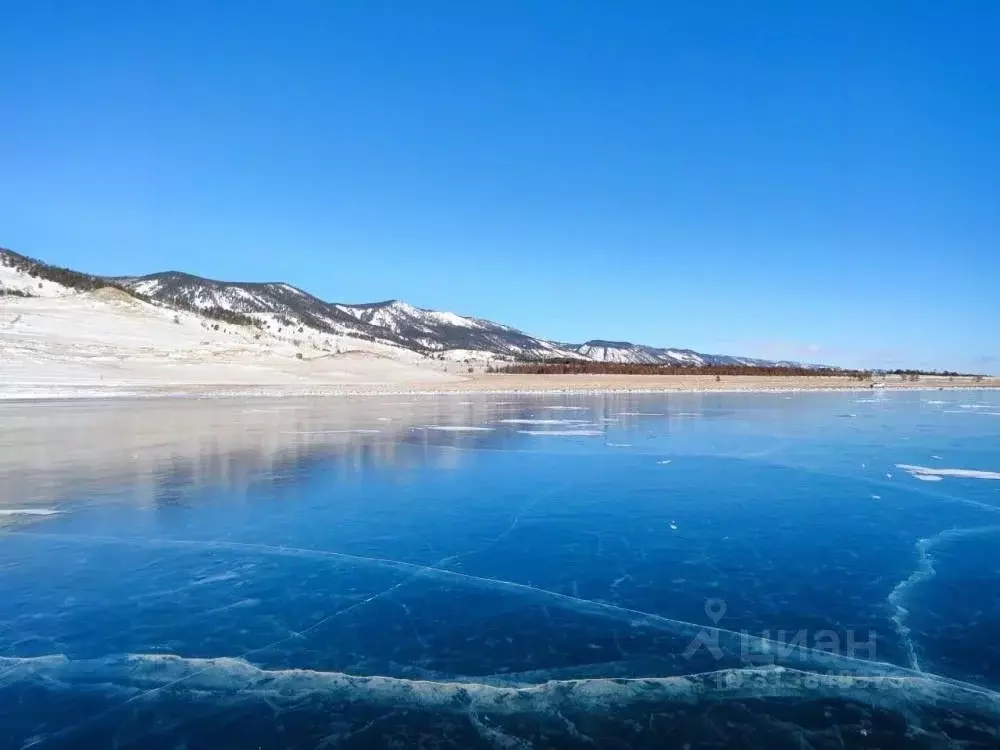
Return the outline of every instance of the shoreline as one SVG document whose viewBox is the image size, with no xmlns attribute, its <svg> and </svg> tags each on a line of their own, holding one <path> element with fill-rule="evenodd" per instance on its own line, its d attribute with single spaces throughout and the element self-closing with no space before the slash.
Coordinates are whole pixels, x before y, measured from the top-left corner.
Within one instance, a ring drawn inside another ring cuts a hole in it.
<svg viewBox="0 0 1000 750">
<path fill-rule="evenodd" d="M 829 376 L 729 376 L 715 382 L 714 376 L 688 375 L 638 375 L 616 376 L 594 375 L 483 375 L 456 382 L 424 383 L 288 384 L 188 384 L 168 385 L 124 384 L 116 386 L 97 386 L 90 384 L 20 384 L 0 390 L 0 403 L 55 401 L 144 400 L 155 399 L 260 399 L 373 397 L 494 395 L 501 396 L 704 393 L 766 393 L 851 392 L 875 394 L 891 391 L 1000 391 L 1000 378 L 985 378 L 978 383 L 971 379 L 928 376 L 917 382 L 889 381 L 878 387 L 844 377 Z"/>
</svg>

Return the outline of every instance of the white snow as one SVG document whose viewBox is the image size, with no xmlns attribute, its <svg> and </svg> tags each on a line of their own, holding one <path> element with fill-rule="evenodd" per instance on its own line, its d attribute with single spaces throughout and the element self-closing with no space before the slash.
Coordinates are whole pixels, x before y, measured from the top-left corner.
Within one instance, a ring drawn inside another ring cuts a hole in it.
<svg viewBox="0 0 1000 750">
<path fill-rule="evenodd" d="M 183 388 L 187 386 L 254 385 L 366 385 L 447 382 L 461 380 L 431 367 L 415 352 L 343 336 L 330 335 L 308 329 L 308 334 L 289 333 L 286 337 L 269 331 L 208 320 L 198 315 L 145 303 L 111 288 L 82 294 L 54 287 L 45 297 L 4 297 L 0 309 L 0 398 L 39 396 L 71 396 L 82 388 Z"/>
<path fill-rule="evenodd" d="M 927 481 L 936 481 L 928 477 L 935 477 L 939 480 L 942 477 L 972 478 L 990 480 L 1000 480 L 1000 472 L 950 468 L 933 468 L 904 464 L 896 464 L 897 468 L 901 468 L 917 478 Z"/>
<path fill-rule="evenodd" d="M 460 349 L 448 349 L 440 352 L 441 356 L 447 361 L 460 362 L 467 360 L 479 362 L 497 360 L 501 358 L 494 352 L 482 350 Z"/>
<path fill-rule="evenodd" d="M 452 432 L 479 432 L 492 431 L 494 428 L 468 425 L 427 425 L 427 426 L 412 428 L 435 431 Z"/>
<path fill-rule="evenodd" d="M 519 434 L 538 436 L 600 436 L 604 433 L 599 430 L 519 430 Z"/>
<path fill-rule="evenodd" d="M 423 317 L 441 323 L 458 327 L 473 328 L 477 328 L 482 327 L 476 321 L 450 312 L 422 311 Z"/>
<path fill-rule="evenodd" d="M 705 360 L 701 357 L 689 352 L 685 352 L 676 350 L 669 349 L 665 352 L 668 356 L 674 359 L 685 363 L 696 364 L 704 364 Z"/>
<path fill-rule="evenodd" d="M 154 279 L 146 279 L 130 284 L 129 287 L 135 291 L 148 296 L 153 294 L 161 287 L 161 281 Z"/>
<path fill-rule="evenodd" d="M 337 430 L 284 430 L 279 433 L 283 435 L 322 435 L 345 434 L 378 434 L 382 431 L 375 429 L 349 429 L 343 430 L 339 429 Z"/>
<path fill-rule="evenodd" d="M 517 419 L 503 419 L 498 421 L 502 424 L 533 425 L 560 425 L 583 424 L 587 423 L 587 420 L 550 419 L 543 419 L 519 418 Z"/>
<path fill-rule="evenodd" d="M 20 270 L 5 264 L 6 256 L 0 253 L 0 289 L 10 289 L 29 294 L 33 297 L 49 298 L 77 294 L 75 291 L 51 281 L 35 278 Z"/>
<path fill-rule="evenodd" d="M 398 332 L 404 323 L 411 325 L 446 325 L 464 328 L 482 328 L 483 324 L 476 320 L 462 316 L 452 312 L 427 310 L 415 307 L 405 302 L 397 300 L 381 307 L 368 307 L 345 305 L 338 305 L 338 309 L 360 320 Z"/>
</svg>

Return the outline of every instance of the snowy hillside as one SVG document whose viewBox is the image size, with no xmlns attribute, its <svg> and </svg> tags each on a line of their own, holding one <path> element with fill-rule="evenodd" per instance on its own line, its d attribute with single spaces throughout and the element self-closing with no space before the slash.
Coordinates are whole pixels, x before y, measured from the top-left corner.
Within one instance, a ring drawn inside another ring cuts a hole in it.
<svg viewBox="0 0 1000 750">
<path fill-rule="evenodd" d="M 228 282 L 208 279 L 173 270 L 139 277 L 100 277 L 52 266 L 0 249 L 0 290 L 21 298 L 58 297 L 110 287 L 167 315 L 183 314 L 210 321 L 209 325 L 250 330 L 255 340 L 278 341 L 326 355 L 358 348 L 403 361 L 434 360 L 487 362 L 497 360 L 575 359 L 601 362 L 698 366 L 717 364 L 770 365 L 791 363 L 700 353 L 688 349 L 651 347 L 627 342 L 594 340 L 581 344 L 566 344 L 538 338 L 506 325 L 454 313 L 422 309 L 399 300 L 362 304 L 329 303 L 284 282 Z"/>
<path fill-rule="evenodd" d="M 385 302 L 357 305 L 337 305 L 339 309 L 360 321 L 386 329 L 417 346 L 432 352 L 467 351 L 474 358 L 481 358 L 485 355 L 514 359 L 525 359 L 563 357 L 578 358 L 576 353 L 551 342 L 533 337 L 511 327 L 475 318 L 461 316 L 450 312 L 440 312 L 416 308 L 404 302 L 394 300 Z"/>
<path fill-rule="evenodd" d="M 411 350 L 351 336 L 308 329 L 288 335 L 267 332 L 266 326 L 242 325 L 142 299 L 129 291 L 87 275 L 63 276 L 61 269 L 40 271 L 23 264 L 19 258 L 0 252 L 0 397 L 77 395 L 84 389 L 207 386 L 350 386 L 448 381 L 454 378 L 430 366 L 427 359 Z"/>
<path fill-rule="evenodd" d="M 708 355 L 701 355 L 688 350 L 660 349 L 624 342 L 615 342 L 594 340 L 575 348 L 578 353 L 590 360 L 602 362 L 646 364 L 703 365 L 708 363 Z"/>
<path fill-rule="evenodd" d="M 243 283 L 215 281 L 179 272 L 164 272 L 141 277 L 113 279 L 126 288 L 159 303 L 221 317 L 230 317 L 250 325 L 258 325 L 272 334 L 307 334 L 330 334 L 377 342 L 398 348 L 411 349 L 408 342 L 390 331 L 359 321 L 330 304 L 285 283 Z"/>
<path fill-rule="evenodd" d="M 624 342 L 593 340 L 575 348 L 575 352 L 592 361 L 615 363 L 640 364 L 658 364 L 688 366 L 723 365 L 812 367 L 823 367 L 818 365 L 803 365 L 797 362 L 768 360 L 722 355 L 700 353 L 686 349 L 656 348 Z"/>
</svg>

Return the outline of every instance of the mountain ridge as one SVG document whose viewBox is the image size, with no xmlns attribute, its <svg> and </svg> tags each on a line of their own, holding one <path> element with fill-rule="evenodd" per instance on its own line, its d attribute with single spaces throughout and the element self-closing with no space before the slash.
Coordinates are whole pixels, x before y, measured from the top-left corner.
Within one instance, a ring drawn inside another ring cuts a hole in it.
<svg viewBox="0 0 1000 750">
<path fill-rule="evenodd" d="M 450 312 L 418 307 L 399 299 L 357 303 L 328 302 L 286 282 L 242 282 L 211 279 L 175 269 L 138 276 L 101 276 L 59 267 L 0 247 L 2 266 L 15 268 L 33 278 L 45 279 L 74 291 L 92 291 L 103 286 L 111 286 L 144 301 L 242 325 L 252 326 L 274 333 L 304 333 L 306 328 L 314 332 L 361 339 L 440 359 L 465 360 L 541 360 L 560 359 L 621 363 L 679 365 L 696 367 L 721 364 L 755 366 L 804 366 L 799 363 L 719 354 L 707 354 L 681 347 L 656 347 L 625 341 L 591 339 L 581 344 L 565 343 L 537 337 L 505 324 Z M 32 295 L 31 288 L 11 288 L 8 293 Z M 827 365 L 804 365 L 825 370 Z"/>
</svg>

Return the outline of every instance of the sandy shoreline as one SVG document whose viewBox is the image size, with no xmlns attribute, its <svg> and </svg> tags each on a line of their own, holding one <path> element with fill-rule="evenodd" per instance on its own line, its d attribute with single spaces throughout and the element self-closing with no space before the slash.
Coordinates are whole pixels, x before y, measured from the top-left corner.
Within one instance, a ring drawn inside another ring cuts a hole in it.
<svg viewBox="0 0 1000 750">
<path fill-rule="evenodd" d="M 120 384 L 111 386 L 89 383 L 6 384 L 0 388 L 0 401 L 147 398 L 263 398 L 449 395 L 476 394 L 568 394 L 623 393 L 854 391 L 878 393 L 887 391 L 942 390 L 975 390 L 1000 388 L 1000 378 L 956 378 L 925 376 L 915 383 L 891 377 L 878 387 L 845 376 L 723 376 L 717 380 L 715 376 L 687 375 L 648 376 L 640 375 L 511 375 L 483 374 L 445 382 L 304 384 L 247 383 L 177 384 Z"/>
</svg>

